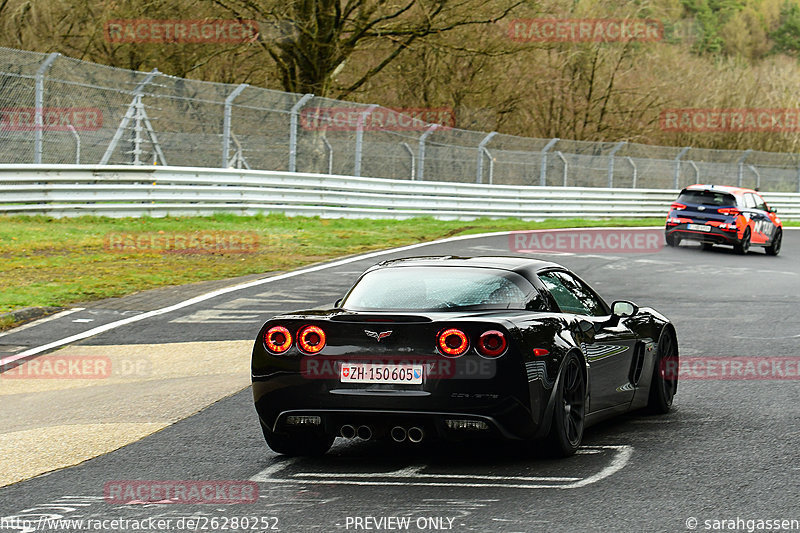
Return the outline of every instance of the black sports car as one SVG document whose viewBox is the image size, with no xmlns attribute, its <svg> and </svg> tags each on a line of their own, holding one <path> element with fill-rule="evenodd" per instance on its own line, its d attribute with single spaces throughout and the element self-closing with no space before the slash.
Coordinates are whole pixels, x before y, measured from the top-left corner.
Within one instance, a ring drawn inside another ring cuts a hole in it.
<svg viewBox="0 0 800 533">
<path fill-rule="evenodd" d="M 570 456 L 579 447 L 585 426 L 607 417 L 642 407 L 661 414 L 669 411 L 677 386 L 678 347 L 675 329 L 668 319 L 654 310 L 618 300 L 610 306 L 578 276 L 558 264 L 518 257 L 430 257 L 385 261 L 367 270 L 333 309 L 294 312 L 266 321 L 256 339 L 252 359 L 252 377 L 255 405 L 267 444 L 278 453 L 310 456 L 327 452 L 336 437 L 419 442 L 427 438 L 462 439 L 481 436 L 546 442 L 557 456 Z"/>
</svg>

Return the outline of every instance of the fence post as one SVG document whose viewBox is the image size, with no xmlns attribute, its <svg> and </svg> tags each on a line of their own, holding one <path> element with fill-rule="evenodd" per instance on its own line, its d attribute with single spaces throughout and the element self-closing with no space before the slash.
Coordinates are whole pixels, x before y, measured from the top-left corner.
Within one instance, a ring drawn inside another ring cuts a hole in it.
<svg viewBox="0 0 800 533">
<path fill-rule="evenodd" d="M 137 110 L 137 103 L 140 103 L 140 99 L 144 88 L 159 72 L 155 67 L 145 78 L 142 82 L 140 82 L 134 90 L 134 98 L 129 106 L 114 135 L 98 165 L 106 165 L 110 159 L 130 120 L 134 118 L 134 115 Z"/>
<path fill-rule="evenodd" d="M 697 166 L 693 160 L 689 160 L 688 162 L 693 168 L 695 172 L 695 183 L 700 183 L 700 179 L 699 170 Z"/>
<path fill-rule="evenodd" d="M 485 148 L 488 143 L 497 133 L 496 131 L 492 131 L 482 139 L 478 146 L 477 165 L 476 183 L 482 183 L 483 174 L 483 160 Z"/>
<path fill-rule="evenodd" d="M 81 140 L 79 135 L 73 125 L 69 124 L 67 127 L 72 134 L 75 140 L 76 146 L 76 159 L 75 164 L 80 164 Z"/>
<path fill-rule="evenodd" d="M 407 143 L 404 142 L 400 144 L 402 145 L 408 153 L 411 159 L 411 167 L 410 178 L 412 181 L 415 180 L 415 154 Z"/>
<path fill-rule="evenodd" d="M 800 193 L 800 166 L 798 166 L 797 173 L 797 192 Z"/>
<path fill-rule="evenodd" d="M 637 166 L 631 157 L 630 158 L 629 156 L 625 158 L 632 167 L 633 169 L 632 184 L 632 188 L 636 189 L 637 183 L 638 171 Z"/>
<path fill-rule="evenodd" d="M 676 164 L 674 176 L 674 189 L 679 189 L 680 164 L 681 159 L 691 147 L 683 147 L 677 155 L 674 160 Z"/>
<path fill-rule="evenodd" d="M 747 149 L 743 154 L 738 161 L 738 186 L 742 188 L 743 180 L 743 169 L 745 160 L 752 151 L 752 149 Z"/>
<path fill-rule="evenodd" d="M 491 185 L 493 184 L 494 164 L 495 160 L 492 155 L 490 151 L 484 147 L 482 150 L 488 159 L 489 161 L 489 184 Z"/>
<path fill-rule="evenodd" d="M 222 154 L 223 156 L 221 168 L 228 168 L 229 162 L 230 142 L 232 102 L 249 84 L 242 83 L 228 95 L 225 100 L 224 105 L 223 134 L 223 139 Z"/>
<path fill-rule="evenodd" d="M 547 152 L 561 139 L 557 138 L 552 138 L 540 152 L 542 159 L 541 158 L 540 179 L 540 185 L 545 187 L 546 183 L 546 176 L 547 168 L 546 170 L 547 160 Z"/>
<path fill-rule="evenodd" d="M 424 177 L 425 148 L 426 139 L 439 127 L 439 124 L 433 124 L 419 137 L 418 156 L 418 179 L 423 181 Z"/>
<path fill-rule="evenodd" d="M 373 104 L 360 114 L 357 122 L 355 156 L 354 176 L 359 177 L 361 176 L 361 165 L 363 141 L 363 130 L 366 119 L 378 106 L 377 104 Z"/>
<path fill-rule="evenodd" d="M 34 164 L 41 164 L 42 160 L 43 125 L 43 110 L 44 76 L 47 70 L 60 54 L 55 52 L 48 55 L 37 71 L 35 77 L 35 106 L 34 111 L 35 115 L 34 124 L 35 133 L 34 144 Z"/>
<path fill-rule="evenodd" d="M 614 158 L 615 154 L 628 142 L 626 141 L 622 141 L 617 143 L 611 151 L 609 155 L 608 174 L 608 187 L 613 189 Z"/>
<path fill-rule="evenodd" d="M 298 114 L 303 105 L 315 95 L 308 93 L 302 96 L 293 106 L 290 111 L 290 118 L 289 163 L 289 172 L 296 172 L 297 140 Z"/>
<path fill-rule="evenodd" d="M 330 143 L 324 135 L 321 138 L 328 152 L 328 175 L 333 175 L 333 148 Z"/>
<path fill-rule="evenodd" d="M 568 176 L 568 163 L 566 159 L 563 155 L 561 151 L 556 151 L 555 153 L 559 158 L 562 162 L 563 166 L 563 182 L 562 186 L 565 187 L 567 186 Z"/>
<path fill-rule="evenodd" d="M 760 173 L 754 165 L 748 165 L 748 167 L 756 176 L 756 185 L 755 190 L 759 190 L 761 186 L 761 178 Z"/>
</svg>

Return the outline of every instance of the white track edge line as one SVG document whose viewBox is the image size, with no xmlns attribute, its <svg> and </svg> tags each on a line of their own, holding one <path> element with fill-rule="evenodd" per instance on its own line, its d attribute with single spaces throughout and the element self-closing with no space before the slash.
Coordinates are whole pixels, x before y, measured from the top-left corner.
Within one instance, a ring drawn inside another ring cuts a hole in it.
<svg viewBox="0 0 800 533">
<path fill-rule="evenodd" d="M 21 359 L 28 357 L 109 331 L 122 326 L 164 314 L 214 298 L 221 295 L 301 275 L 328 269 L 363 260 L 406 251 L 432 245 L 448 243 L 463 240 L 481 238 L 508 234 L 508 231 L 502 231 L 470 235 L 464 235 L 422 243 L 418 243 L 397 248 L 367 253 L 332 262 L 305 268 L 282 274 L 220 289 L 159 309 L 143 313 L 104 325 L 27 350 L 0 360 L 0 367 Z"/>
<path fill-rule="evenodd" d="M 25 358 L 115 329 L 122 326 L 171 312 L 225 294 L 305 274 L 336 267 L 358 261 L 406 251 L 428 246 L 465 240 L 512 234 L 516 232 L 535 231 L 554 231 L 552 230 L 513 230 L 477 234 L 463 235 L 400 247 L 363 254 L 332 262 L 305 268 L 282 274 L 258 280 L 213 291 L 167 307 L 147 312 L 97 327 L 44 345 L 29 349 L 20 353 L 0 360 L 0 367 Z M 556 228 L 557 230 L 622 229 L 652 229 L 660 226 L 626 227 L 594 227 L 584 228 Z"/>
</svg>

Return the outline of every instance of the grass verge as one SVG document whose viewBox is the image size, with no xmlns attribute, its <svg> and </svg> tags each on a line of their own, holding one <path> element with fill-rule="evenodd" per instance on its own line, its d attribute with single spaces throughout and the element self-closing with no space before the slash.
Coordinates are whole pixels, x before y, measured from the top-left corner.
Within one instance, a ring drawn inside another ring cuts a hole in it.
<svg viewBox="0 0 800 533">
<path fill-rule="evenodd" d="M 515 219 L 460 221 L 442 221 L 424 217 L 402 220 L 330 219 L 274 215 L 241 216 L 217 215 L 208 217 L 124 218 L 85 217 L 56 219 L 48 217 L 0 217 L 0 313 L 31 306 L 59 306 L 124 295 L 158 287 L 234 277 L 248 274 L 289 270 L 340 256 L 393 247 L 458 235 L 482 232 L 571 227 L 661 225 L 664 219 L 612 220 L 589 220 L 577 219 L 528 222 Z M 224 231 L 227 240 L 257 236 L 258 244 L 251 253 L 165 253 L 152 239 L 192 235 Z M 145 238 L 139 244 L 120 250 L 113 249 L 114 242 L 124 242 L 132 234 Z M 6 321 L 0 328 L 12 325 Z"/>
</svg>

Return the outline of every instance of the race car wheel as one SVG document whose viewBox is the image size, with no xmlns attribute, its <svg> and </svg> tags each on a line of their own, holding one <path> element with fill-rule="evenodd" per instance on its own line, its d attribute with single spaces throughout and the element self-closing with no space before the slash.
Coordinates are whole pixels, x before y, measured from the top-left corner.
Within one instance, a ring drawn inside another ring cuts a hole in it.
<svg viewBox="0 0 800 533">
<path fill-rule="evenodd" d="M 584 429 L 587 389 L 582 357 L 575 352 L 570 352 L 565 360 L 556 393 L 556 399 L 550 431 L 546 439 L 550 452 L 557 457 L 567 457 L 573 455 L 581 444 Z"/>
<path fill-rule="evenodd" d="M 335 438 L 334 436 L 311 434 L 281 434 L 273 432 L 262 425 L 262 430 L 267 444 L 271 449 L 277 453 L 290 456 L 319 456 L 325 454 L 331 447 Z"/>
<path fill-rule="evenodd" d="M 749 228 L 747 228 L 742 239 L 739 243 L 734 245 L 734 249 L 736 253 L 742 255 L 746 254 L 749 250 L 750 246 L 750 241 L 751 237 Z"/>
<path fill-rule="evenodd" d="M 650 387 L 647 409 L 654 414 L 665 414 L 671 409 L 678 382 L 678 360 L 677 343 L 672 333 L 668 330 L 664 330 L 659 340 Z"/>
<path fill-rule="evenodd" d="M 714 245 L 712 244 L 714 243 L 702 243 L 701 246 L 702 250 L 707 251 L 712 249 Z"/>
<path fill-rule="evenodd" d="M 679 238 L 676 237 L 672 235 L 668 236 L 666 236 L 666 242 L 667 246 L 674 247 L 678 245 L 680 241 Z"/>
<path fill-rule="evenodd" d="M 779 254 L 781 246 L 782 238 L 782 230 L 778 229 L 776 234 L 771 244 L 765 248 L 766 255 L 776 256 Z"/>
</svg>

